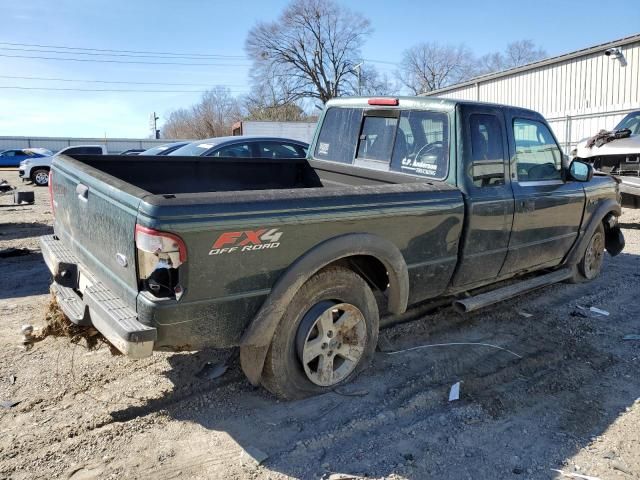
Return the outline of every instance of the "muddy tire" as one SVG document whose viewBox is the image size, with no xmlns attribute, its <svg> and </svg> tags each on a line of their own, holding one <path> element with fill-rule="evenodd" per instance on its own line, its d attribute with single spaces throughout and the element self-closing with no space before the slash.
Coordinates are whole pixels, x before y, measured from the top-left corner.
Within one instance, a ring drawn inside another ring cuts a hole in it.
<svg viewBox="0 0 640 480">
<path fill-rule="evenodd" d="M 295 295 L 275 332 L 266 359 L 261 381 L 263 386 L 278 397 L 291 400 L 324 393 L 348 382 L 370 364 L 377 342 L 379 323 L 379 313 L 372 290 L 360 276 L 347 268 L 337 267 L 321 271 L 308 280 Z"/>
<path fill-rule="evenodd" d="M 582 257 L 576 266 L 576 270 L 571 281 L 575 283 L 587 282 L 593 280 L 600 274 L 604 260 L 605 244 L 605 230 L 603 224 L 600 223 L 593 234 L 589 241 Z"/>
<path fill-rule="evenodd" d="M 49 179 L 49 170 L 40 168 L 31 172 L 31 179 L 36 186 L 47 186 Z"/>
</svg>

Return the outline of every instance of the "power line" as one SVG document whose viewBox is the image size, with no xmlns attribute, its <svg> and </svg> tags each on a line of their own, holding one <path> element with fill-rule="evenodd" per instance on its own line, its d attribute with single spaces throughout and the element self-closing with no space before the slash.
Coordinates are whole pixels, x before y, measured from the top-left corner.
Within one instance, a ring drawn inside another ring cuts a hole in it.
<svg viewBox="0 0 640 480">
<path fill-rule="evenodd" d="M 7 45 L 25 47 L 50 48 L 54 48 L 72 50 L 78 50 L 102 52 L 131 53 L 164 55 L 185 56 L 190 56 L 208 58 L 218 57 L 225 58 L 247 58 L 243 55 L 235 55 L 213 54 L 191 53 L 162 52 L 154 51 L 123 50 L 76 47 L 53 45 L 30 44 L 6 42 L 0 42 L 1 45 Z"/>
<path fill-rule="evenodd" d="M 0 47 L 1 50 L 47 53 L 56 54 L 70 54 L 79 55 L 120 57 L 141 58 L 174 59 L 205 60 L 224 60 L 229 58 L 223 57 L 206 57 L 185 55 L 185 56 L 147 55 L 120 53 L 106 53 L 94 52 L 76 51 L 72 52 L 66 51 L 47 49 L 29 48 Z M 239 57 L 244 59 L 247 57 Z"/>
<path fill-rule="evenodd" d="M 228 64 L 206 63 L 192 63 L 170 62 L 157 62 L 135 61 L 100 59 L 86 59 L 66 58 L 35 56 L 14 55 L 0 54 L 0 57 L 17 58 L 33 59 L 52 60 L 65 61 L 84 62 L 105 63 L 132 64 L 161 65 L 201 66 L 230 67 L 248 67 L 248 64 Z"/>
<path fill-rule="evenodd" d="M 0 89 L 36 90 L 41 91 L 62 91 L 85 92 L 115 92 L 138 93 L 205 93 L 201 90 L 151 90 L 129 89 L 83 89 L 79 88 L 35 87 L 9 86 L 0 86 Z M 235 93 L 246 93 L 243 91 L 236 91 Z"/>
<path fill-rule="evenodd" d="M 86 83 L 113 84 L 149 85 L 174 86 L 193 86 L 212 87 L 216 86 L 231 87 L 244 87 L 244 84 L 221 84 L 213 82 L 211 83 L 177 83 L 155 82 L 122 81 L 93 80 L 73 79 L 62 78 L 44 77 L 11 76 L 10 75 L 0 75 L 0 78 L 26 80 L 49 81 L 71 82 Z"/>
</svg>

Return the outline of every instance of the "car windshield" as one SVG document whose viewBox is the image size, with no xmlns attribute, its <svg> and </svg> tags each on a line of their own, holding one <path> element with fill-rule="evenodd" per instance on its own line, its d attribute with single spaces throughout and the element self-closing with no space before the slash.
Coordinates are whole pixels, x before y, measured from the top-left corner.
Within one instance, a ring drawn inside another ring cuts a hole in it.
<svg viewBox="0 0 640 480">
<path fill-rule="evenodd" d="M 177 149 L 169 154 L 171 156 L 200 156 L 208 150 L 215 146 L 215 144 L 204 140 L 205 141 L 195 142 L 191 143 Z"/>
<path fill-rule="evenodd" d="M 627 129 L 631 130 L 631 135 L 636 135 L 640 134 L 640 111 L 636 111 L 629 114 L 625 117 L 623 119 L 615 128 L 616 132 L 618 130 Z"/>
</svg>

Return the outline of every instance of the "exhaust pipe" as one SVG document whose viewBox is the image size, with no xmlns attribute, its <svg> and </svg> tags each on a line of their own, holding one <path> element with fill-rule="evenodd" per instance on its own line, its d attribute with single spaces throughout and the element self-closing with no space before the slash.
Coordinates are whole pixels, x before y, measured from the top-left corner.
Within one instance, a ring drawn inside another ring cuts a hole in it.
<svg viewBox="0 0 640 480">
<path fill-rule="evenodd" d="M 508 299 L 533 290 L 572 278 L 573 272 L 571 268 L 564 268 L 553 272 L 526 280 L 494 290 L 463 299 L 457 300 L 453 303 L 454 309 L 460 313 L 467 313 Z"/>
</svg>

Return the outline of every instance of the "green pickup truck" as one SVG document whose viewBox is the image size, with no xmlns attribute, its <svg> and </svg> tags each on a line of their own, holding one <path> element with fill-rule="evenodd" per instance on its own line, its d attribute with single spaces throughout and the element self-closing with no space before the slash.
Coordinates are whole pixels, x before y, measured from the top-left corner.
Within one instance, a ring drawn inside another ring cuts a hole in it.
<svg viewBox="0 0 640 480">
<path fill-rule="evenodd" d="M 611 176 L 595 176 L 590 166 L 575 160 L 569 166 L 546 122 L 537 112 L 505 106 L 424 97 L 338 99 L 328 102 L 319 122 L 307 159 L 85 156 L 59 156 L 54 159 L 50 184 L 55 234 L 41 238 L 43 256 L 55 279 L 52 288 L 64 313 L 75 323 L 94 326 L 122 352 L 135 358 L 151 355 L 154 350 L 195 350 L 200 348 L 239 346 L 242 367 L 249 380 L 284 398 L 299 398 L 326 391 L 348 381 L 368 364 L 376 346 L 379 327 L 394 321 L 412 305 L 432 299 L 448 299 L 460 311 L 469 311 L 554 282 L 592 280 L 601 269 L 605 249 L 615 256 L 625 245 L 616 221 L 621 212 L 618 185 Z"/>
</svg>

